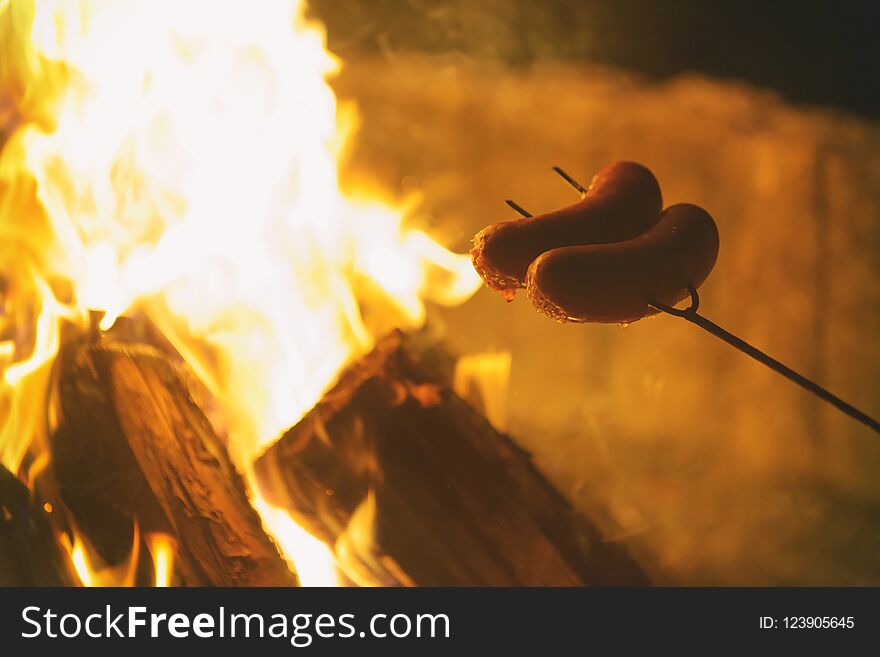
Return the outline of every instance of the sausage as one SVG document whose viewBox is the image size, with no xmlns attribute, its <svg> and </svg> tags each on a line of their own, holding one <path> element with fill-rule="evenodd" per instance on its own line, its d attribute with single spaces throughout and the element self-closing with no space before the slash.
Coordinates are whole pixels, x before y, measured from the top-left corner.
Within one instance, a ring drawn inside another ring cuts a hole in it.
<svg viewBox="0 0 880 657">
<path fill-rule="evenodd" d="M 689 204 L 677 204 L 665 210 L 660 221 L 651 230 L 632 240 L 612 244 L 562 247 L 543 253 L 529 266 L 526 283 L 529 299 L 539 311 L 561 322 L 606 322 L 629 323 L 658 312 L 648 304 L 654 301 L 671 306 L 688 296 L 687 285 L 697 287 L 702 284 L 714 266 L 719 250 L 718 230 L 712 217 L 700 207 Z"/>
<path fill-rule="evenodd" d="M 471 252 L 475 268 L 490 288 L 503 293 L 511 300 L 517 288 L 524 287 L 527 268 L 541 254 L 549 250 L 565 246 L 610 243 L 633 238 L 643 233 L 659 221 L 662 208 L 662 199 L 659 185 L 653 174 L 645 167 L 637 163 L 621 161 L 608 165 L 599 171 L 593 179 L 586 195 L 577 203 L 559 210 L 530 218 L 493 224 L 476 234 Z"/>
</svg>

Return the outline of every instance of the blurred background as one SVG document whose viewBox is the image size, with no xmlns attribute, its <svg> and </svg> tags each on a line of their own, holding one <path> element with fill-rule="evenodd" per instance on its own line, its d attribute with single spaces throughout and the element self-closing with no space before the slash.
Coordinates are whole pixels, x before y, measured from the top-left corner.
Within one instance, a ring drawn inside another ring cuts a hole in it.
<svg viewBox="0 0 880 657">
<path fill-rule="evenodd" d="M 483 225 L 516 217 L 502 202 L 511 197 L 536 214 L 576 201 L 576 194 L 549 170 L 558 164 L 584 183 L 612 159 L 632 159 L 651 167 L 662 185 L 665 205 L 686 201 L 705 206 L 719 224 L 722 252 L 701 294 L 703 314 L 875 416 L 880 415 L 880 101 L 875 91 L 880 65 L 876 4 L 847 2 L 742 2 L 530 1 L 310 0 L 311 13 L 327 24 L 329 46 L 344 62 L 332 85 L 342 100 L 358 104 L 361 126 L 342 173 L 345 186 L 379 185 L 389 196 L 419 200 L 412 221 L 429 225 L 444 243 L 462 252 Z M 534 312 L 522 293 L 511 305 L 485 289 L 457 309 L 434 309 L 433 320 L 455 352 L 511 354 L 510 381 L 494 419 L 534 456 L 540 468 L 615 541 L 626 542 L 660 584 L 880 584 L 880 442 L 878 436 L 696 327 L 671 317 L 656 317 L 630 326 L 558 325 Z"/>
</svg>

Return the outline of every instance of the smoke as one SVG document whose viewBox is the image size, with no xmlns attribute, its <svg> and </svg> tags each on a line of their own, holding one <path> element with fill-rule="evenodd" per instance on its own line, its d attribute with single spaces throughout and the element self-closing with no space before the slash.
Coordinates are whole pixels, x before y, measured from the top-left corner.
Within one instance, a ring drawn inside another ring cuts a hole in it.
<svg viewBox="0 0 880 657">
<path fill-rule="evenodd" d="M 880 126 L 848 116 L 792 106 L 766 91 L 690 76 L 659 84 L 627 73 L 564 61 L 545 61 L 521 68 L 444 55 L 404 54 L 393 60 L 363 52 L 347 56 L 336 91 L 359 104 L 363 126 L 342 180 L 366 176 L 401 195 L 416 187 L 424 201 L 416 215 L 430 218 L 448 243 L 461 251 L 480 227 L 513 216 L 502 201 L 511 197 L 535 214 L 575 201 L 577 196 L 549 170 L 558 164 L 584 182 L 611 159 L 634 159 L 652 168 L 662 184 L 665 204 L 692 202 L 706 207 L 719 224 L 722 253 L 701 294 L 704 314 L 874 415 L 880 411 L 880 346 L 875 339 L 880 323 L 880 233 L 874 220 L 880 213 Z M 503 350 L 513 354 L 507 406 L 510 432 L 557 486 L 612 539 L 632 548 L 659 583 L 670 584 L 867 584 L 879 581 L 880 528 L 880 442 L 869 431 L 698 328 L 670 316 L 644 320 L 629 327 L 560 325 L 536 314 L 523 295 L 510 304 L 485 289 L 463 307 L 435 312 L 452 348 L 463 354 Z"/>
</svg>

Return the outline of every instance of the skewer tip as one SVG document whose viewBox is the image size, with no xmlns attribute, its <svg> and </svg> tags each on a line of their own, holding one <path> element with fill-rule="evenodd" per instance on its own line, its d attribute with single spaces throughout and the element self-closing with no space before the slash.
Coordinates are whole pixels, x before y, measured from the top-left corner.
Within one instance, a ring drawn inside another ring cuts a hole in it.
<svg viewBox="0 0 880 657">
<path fill-rule="evenodd" d="M 523 217 L 528 218 L 534 216 L 517 203 L 510 199 L 506 199 L 505 203 Z"/>
<path fill-rule="evenodd" d="M 583 196 L 587 194 L 587 189 L 581 184 L 573 178 L 565 171 L 561 167 L 557 166 L 553 166 L 552 169 Z"/>
</svg>

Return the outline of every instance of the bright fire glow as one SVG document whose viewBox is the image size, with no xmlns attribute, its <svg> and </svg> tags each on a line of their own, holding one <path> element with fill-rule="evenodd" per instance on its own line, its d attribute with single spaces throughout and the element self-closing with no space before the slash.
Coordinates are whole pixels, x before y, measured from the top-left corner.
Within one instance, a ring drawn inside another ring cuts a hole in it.
<svg viewBox="0 0 880 657">
<path fill-rule="evenodd" d="M 81 584 L 86 587 L 119 586 L 129 587 L 135 585 L 140 549 L 140 531 L 135 522 L 131 549 L 128 560 L 116 566 L 108 566 L 102 563 L 84 537 L 74 528 L 72 541 L 67 534 L 60 535 L 60 542 L 67 552 Z"/>
<path fill-rule="evenodd" d="M 512 358 L 510 352 L 490 352 L 464 356 L 457 361 L 454 373 L 453 384 L 454 392 L 471 403 L 475 408 L 479 409 L 496 428 L 503 431 L 507 430 L 507 393 L 510 377 Z"/>
<path fill-rule="evenodd" d="M 326 50 L 323 28 L 303 18 L 303 8 L 297 0 L 210 0 L 14 0 L 0 4 L 0 138 L 6 137 L 0 163 L 0 462 L 16 472 L 28 450 L 36 454 L 45 448 L 45 393 L 49 368 L 58 349 L 60 320 L 85 322 L 88 309 L 106 310 L 103 329 L 132 308 L 145 312 L 187 360 L 217 400 L 214 426 L 228 436 L 232 459 L 249 478 L 254 457 L 311 408 L 345 363 L 372 347 L 374 336 L 394 326 L 413 327 L 424 321 L 424 299 L 449 305 L 465 300 L 479 285 L 467 257 L 450 253 L 420 231 L 406 225 L 404 210 L 388 205 L 374 191 L 354 199 L 339 192 L 336 164 L 357 121 L 354 111 L 339 111 L 326 79 L 339 65 Z M 332 557 L 327 549 L 262 500 L 253 500 L 265 523 L 307 584 L 333 581 Z M 74 544 L 73 560 L 88 571 L 86 551 Z"/>
<path fill-rule="evenodd" d="M 156 587 L 168 587 L 171 585 L 173 573 L 174 539 L 169 535 L 161 533 L 151 533 L 146 536 L 146 541 L 153 560 L 155 576 L 154 583 Z"/>
</svg>

